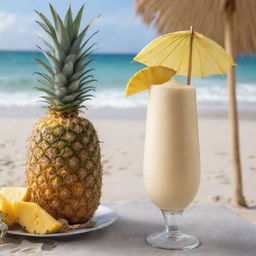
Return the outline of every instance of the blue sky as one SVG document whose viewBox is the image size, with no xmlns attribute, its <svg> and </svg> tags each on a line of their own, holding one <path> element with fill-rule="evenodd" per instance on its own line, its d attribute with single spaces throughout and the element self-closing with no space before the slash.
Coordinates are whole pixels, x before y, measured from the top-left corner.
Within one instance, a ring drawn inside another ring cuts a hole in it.
<svg viewBox="0 0 256 256">
<path fill-rule="evenodd" d="M 78 10 L 81 5 L 85 3 L 85 9 L 83 25 L 96 15 L 101 14 L 100 19 L 94 25 L 90 32 L 98 30 L 101 32 L 94 38 L 98 43 L 97 51 L 103 53 L 135 53 L 140 50 L 156 36 L 155 28 L 150 27 L 146 27 L 136 15 L 134 9 L 133 0 L 59 0 L 51 0 L 50 2 L 61 15 L 63 15 L 71 2 L 74 12 Z M 0 50 L 36 50 L 34 45 L 39 42 L 35 35 L 44 35 L 39 27 L 34 21 L 37 17 L 33 9 L 39 10 L 49 17 L 50 13 L 48 6 L 49 1 L 43 0 L 2 0 L 0 4 Z"/>
</svg>

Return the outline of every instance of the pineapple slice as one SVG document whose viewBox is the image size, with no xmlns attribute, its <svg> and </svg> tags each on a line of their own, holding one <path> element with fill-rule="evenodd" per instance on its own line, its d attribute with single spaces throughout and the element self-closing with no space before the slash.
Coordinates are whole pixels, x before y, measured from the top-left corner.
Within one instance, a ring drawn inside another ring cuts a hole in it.
<svg viewBox="0 0 256 256">
<path fill-rule="evenodd" d="M 162 84 L 163 84 L 172 79 L 176 72 L 176 71 L 173 70 L 169 68 L 160 66 L 154 66 L 150 67 L 147 67 L 141 70 L 134 74 L 132 78 L 129 81 L 126 87 L 125 91 L 125 95 L 126 97 L 137 93 L 142 91 L 149 90 L 151 85 Z"/>
<path fill-rule="evenodd" d="M 0 195 L 0 212 L 7 214 L 7 215 L 3 220 L 8 226 L 12 226 L 16 221 L 16 217 L 15 212 L 13 206 L 4 196 Z"/>
<path fill-rule="evenodd" d="M 0 194 L 3 196 L 12 203 L 14 203 L 16 201 L 25 201 L 29 199 L 29 192 L 28 188 L 24 187 L 2 187 L 0 190 Z"/>
<path fill-rule="evenodd" d="M 35 203 L 29 202 L 18 201 L 14 203 L 14 207 L 16 212 L 17 218 L 18 223 L 28 231 L 26 232 L 38 234 L 54 233 L 58 231 L 59 231 L 62 226 L 62 224 L 56 220 L 45 211 L 45 210 Z"/>
</svg>

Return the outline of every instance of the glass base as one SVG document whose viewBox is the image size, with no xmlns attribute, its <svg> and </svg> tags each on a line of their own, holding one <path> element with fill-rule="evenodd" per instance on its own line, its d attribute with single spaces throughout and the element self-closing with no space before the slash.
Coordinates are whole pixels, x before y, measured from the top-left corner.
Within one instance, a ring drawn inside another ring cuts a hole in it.
<svg viewBox="0 0 256 256">
<path fill-rule="evenodd" d="M 172 234 L 167 233 L 164 231 L 165 232 L 160 232 L 152 234 L 146 237 L 146 242 L 155 248 L 165 249 L 172 250 L 189 250 L 198 247 L 200 243 L 198 239 L 196 237 L 185 234 L 181 233 L 183 232 L 178 231 Z"/>
</svg>

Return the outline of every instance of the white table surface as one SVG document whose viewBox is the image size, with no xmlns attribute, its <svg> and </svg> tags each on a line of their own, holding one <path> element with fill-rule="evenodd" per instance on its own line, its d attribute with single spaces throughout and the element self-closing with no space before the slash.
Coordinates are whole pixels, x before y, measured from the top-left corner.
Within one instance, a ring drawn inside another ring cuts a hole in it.
<svg viewBox="0 0 256 256">
<path fill-rule="evenodd" d="M 176 255 L 181 256 L 185 255 L 210 256 L 256 256 L 256 227 L 221 205 L 206 205 L 189 207 L 184 214 L 183 221 L 182 230 L 187 233 L 197 236 L 200 240 L 201 244 L 198 248 L 185 252 L 177 252 L 150 248 L 144 241 L 145 236 L 163 228 L 163 219 L 160 211 L 148 201 L 126 201 L 122 202 L 104 204 L 112 209 L 118 214 L 118 220 L 113 224 L 107 228 L 82 235 L 59 239 L 31 239 L 14 237 L 8 236 L 6 240 L 11 243 L 0 245 L 0 256 L 6 256 L 13 255 L 17 256 L 24 255 L 71 256 L 135 256 L 143 255 L 147 256 L 156 255 Z"/>
</svg>

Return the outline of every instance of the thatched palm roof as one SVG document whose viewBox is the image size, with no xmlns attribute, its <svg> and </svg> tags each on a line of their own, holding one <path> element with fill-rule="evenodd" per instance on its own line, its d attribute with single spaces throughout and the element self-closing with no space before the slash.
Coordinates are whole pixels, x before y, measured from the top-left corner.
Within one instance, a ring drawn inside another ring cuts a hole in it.
<svg viewBox="0 0 256 256">
<path fill-rule="evenodd" d="M 224 45 L 224 20 L 223 5 L 225 1 L 221 0 L 135 0 L 136 12 L 141 15 L 145 24 L 155 24 L 158 32 L 162 34 L 180 30 L 188 30 L 191 25 L 193 25 L 195 30 L 213 39 L 222 45 Z M 233 44 L 235 53 L 256 53 L 256 0 L 236 0 L 236 10 L 234 16 L 234 39 Z"/>
</svg>

